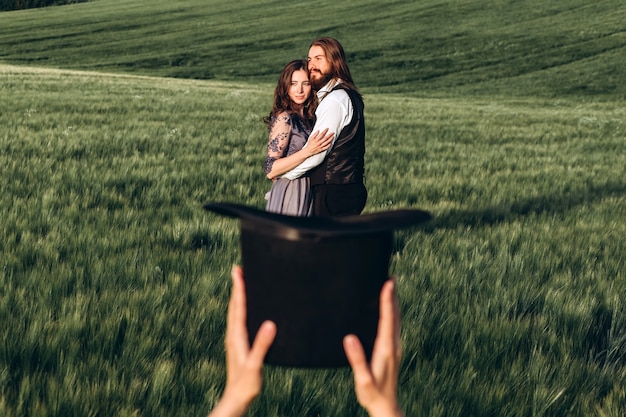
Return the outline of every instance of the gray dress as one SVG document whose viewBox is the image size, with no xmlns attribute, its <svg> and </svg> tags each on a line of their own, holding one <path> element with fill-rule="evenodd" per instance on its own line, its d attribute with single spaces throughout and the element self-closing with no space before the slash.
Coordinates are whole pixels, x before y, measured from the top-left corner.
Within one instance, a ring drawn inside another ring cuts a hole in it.
<svg viewBox="0 0 626 417">
<path fill-rule="evenodd" d="M 309 177 L 306 175 L 299 178 L 291 180 L 283 178 L 279 178 L 274 181 L 270 190 L 265 196 L 267 200 L 266 210 L 272 212 L 295 216 L 311 216 L 312 202 Z M 302 119 L 297 115 L 292 114 L 287 116 L 283 114 L 276 117 L 272 117 L 270 123 L 270 136 L 273 132 L 277 133 L 269 140 L 265 169 L 266 173 L 270 172 L 272 165 L 275 160 L 292 154 L 302 149 L 306 142 L 311 132 Z"/>
</svg>

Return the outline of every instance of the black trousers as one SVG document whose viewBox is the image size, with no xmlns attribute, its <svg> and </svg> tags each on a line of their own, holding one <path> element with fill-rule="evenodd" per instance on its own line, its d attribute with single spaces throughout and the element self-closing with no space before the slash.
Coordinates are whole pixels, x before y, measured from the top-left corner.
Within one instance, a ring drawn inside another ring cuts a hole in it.
<svg viewBox="0 0 626 417">
<path fill-rule="evenodd" d="M 357 215 L 361 213 L 365 206 L 367 198 L 367 191 L 363 183 L 355 183 L 353 184 L 325 184 L 315 185 L 312 187 L 313 201 L 313 216 L 322 217 L 335 217 L 353 215 Z"/>
</svg>

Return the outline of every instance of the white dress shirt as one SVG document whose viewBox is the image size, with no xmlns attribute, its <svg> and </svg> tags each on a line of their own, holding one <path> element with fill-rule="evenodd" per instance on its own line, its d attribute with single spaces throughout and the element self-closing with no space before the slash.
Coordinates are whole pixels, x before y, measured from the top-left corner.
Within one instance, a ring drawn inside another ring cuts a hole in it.
<svg viewBox="0 0 626 417">
<path fill-rule="evenodd" d="M 327 150 L 312 156 L 308 158 L 296 167 L 282 175 L 283 178 L 292 179 L 298 178 L 315 167 L 321 164 L 329 151 L 330 151 L 343 128 L 349 124 L 353 116 L 353 107 L 349 95 L 342 89 L 331 91 L 342 80 L 332 80 L 316 93 L 320 101 L 316 111 L 316 122 L 312 130 L 312 133 L 328 128 L 328 132 L 333 132 L 335 133 L 331 147 Z"/>
</svg>

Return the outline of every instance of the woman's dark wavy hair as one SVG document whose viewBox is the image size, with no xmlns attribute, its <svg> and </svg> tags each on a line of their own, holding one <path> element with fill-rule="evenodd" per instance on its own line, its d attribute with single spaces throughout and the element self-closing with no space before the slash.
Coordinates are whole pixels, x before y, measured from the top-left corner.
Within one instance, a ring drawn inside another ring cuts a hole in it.
<svg viewBox="0 0 626 417">
<path fill-rule="evenodd" d="M 284 111 L 293 114 L 298 112 L 288 94 L 292 79 L 292 76 L 295 71 L 303 70 L 309 75 L 307 60 L 293 60 L 286 65 L 280 74 L 278 82 L 274 92 L 274 100 L 272 109 L 269 115 L 263 119 L 265 123 L 269 125 L 272 116 L 274 116 Z M 312 126 L 315 119 L 315 112 L 317 104 L 316 94 L 312 93 L 303 104 L 304 108 L 304 120 Z"/>
<path fill-rule="evenodd" d="M 310 46 L 316 46 L 321 47 L 324 51 L 327 59 L 331 66 L 331 74 L 332 78 L 338 78 L 342 80 L 344 85 L 345 86 L 354 91 L 360 95 L 360 93 L 353 80 L 348 66 L 343 47 L 336 39 L 329 37 L 321 37 L 313 41 Z"/>
</svg>

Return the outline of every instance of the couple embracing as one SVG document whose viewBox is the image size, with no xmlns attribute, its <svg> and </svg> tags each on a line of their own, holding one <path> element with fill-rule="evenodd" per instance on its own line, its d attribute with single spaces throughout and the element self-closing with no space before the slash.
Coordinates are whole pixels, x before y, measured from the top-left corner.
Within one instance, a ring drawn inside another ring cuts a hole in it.
<svg viewBox="0 0 626 417">
<path fill-rule="evenodd" d="M 364 183 L 365 128 L 363 113 L 363 100 L 352 79 L 341 44 L 336 39 L 325 37 L 314 40 L 310 47 L 307 60 L 292 61 L 283 69 L 274 93 L 274 103 L 270 115 L 265 119 L 269 126 L 269 136 L 265 166 L 267 177 L 273 180 L 272 188 L 267 195 L 267 211 L 296 216 L 334 217 L 360 214 L 366 203 L 367 193 Z"/>
</svg>

